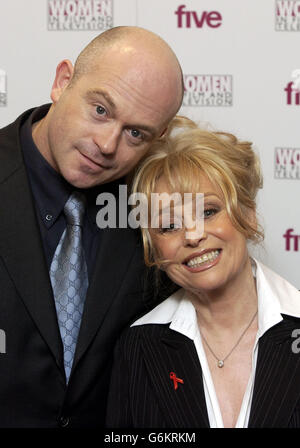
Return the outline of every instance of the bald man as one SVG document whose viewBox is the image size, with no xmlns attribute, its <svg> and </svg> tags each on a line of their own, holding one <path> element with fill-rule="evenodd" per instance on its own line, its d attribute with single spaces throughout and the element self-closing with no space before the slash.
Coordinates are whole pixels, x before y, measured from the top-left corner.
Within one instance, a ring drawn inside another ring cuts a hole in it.
<svg viewBox="0 0 300 448">
<path fill-rule="evenodd" d="M 13 123 L 0 131 L 0 327 L 6 338 L 6 352 L 0 354 L 0 427 L 100 427 L 104 425 L 107 395 L 114 344 L 123 327 L 150 308 L 149 292 L 138 231 L 128 228 L 99 228 L 96 223 L 97 211 L 96 198 L 101 193 L 112 193 L 119 207 L 119 186 L 125 183 L 124 176 L 134 168 L 149 149 L 153 141 L 161 136 L 181 105 L 183 92 L 182 75 L 176 56 L 163 40 L 151 32 L 135 27 L 118 27 L 102 33 L 83 50 L 73 67 L 68 59 L 58 65 L 51 93 L 52 103 L 25 112 Z"/>
</svg>

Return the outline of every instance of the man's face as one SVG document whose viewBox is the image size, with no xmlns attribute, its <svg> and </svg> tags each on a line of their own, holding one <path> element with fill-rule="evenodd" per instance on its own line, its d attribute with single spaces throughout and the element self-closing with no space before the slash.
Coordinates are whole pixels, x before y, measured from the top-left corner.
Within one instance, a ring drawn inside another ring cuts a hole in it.
<svg viewBox="0 0 300 448">
<path fill-rule="evenodd" d="M 157 79 L 148 80 L 147 68 L 134 67 L 123 56 L 119 58 L 104 56 L 100 63 L 88 73 L 83 74 L 70 85 L 52 93 L 53 104 L 48 127 L 47 148 L 45 155 L 50 164 L 71 184 L 80 188 L 87 188 L 108 182 L 121 177 L 130 171 L 146 153 L 154 139 L 160 136 L 172 116 L 170 112 L 170 99 L 162 87 L 164 83 Z"/>
</svg>

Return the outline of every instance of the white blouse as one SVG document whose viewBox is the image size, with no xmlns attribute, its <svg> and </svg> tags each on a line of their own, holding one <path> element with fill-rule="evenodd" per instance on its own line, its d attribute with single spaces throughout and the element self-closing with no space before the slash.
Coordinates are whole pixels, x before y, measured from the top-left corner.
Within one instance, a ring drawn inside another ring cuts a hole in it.
<svg viewBox="0 0 300 448">
<path fill-rule="evenodd" d="M 252 400 L 257 359 L 259 338 L 267 331 L 278 323 L 283 319 L 281 314 L 285 314 L 297 317 L 300 317 L 300 292 L 293 286 L 281 277 L 253 258 L 252 263 L 253 273 L 256 279 L 256 283 L 258 299 L 258 329 L 252 353 L 252 369 L 244 395 L 238 418 L 236 424 L 235 428 L 246 428 L 248 424 Z M 201 366 L 203 375 L 203 384 L 209 421 L 211 428 L 223 428 L 224 426 L 220 409 L 213 382 L 202 341 L 201 335 L 199 330 L 195 308 L 188 298 L 188 294 L 182 289 L 180 289 L 146 315 L 136 321 L 132 326 L 151 324 L 163 324 L 170 323 L 169 328 L 182 334 L 189 338 L 194 342 Z"/>
</svg>

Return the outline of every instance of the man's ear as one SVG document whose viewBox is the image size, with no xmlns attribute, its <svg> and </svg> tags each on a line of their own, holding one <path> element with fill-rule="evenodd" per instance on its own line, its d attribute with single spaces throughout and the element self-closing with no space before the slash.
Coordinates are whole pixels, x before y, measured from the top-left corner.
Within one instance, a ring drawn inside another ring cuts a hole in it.
<svg viewBox="0 0 300 448">
<path fill-rule="evenodd" d="M 160 138 L 164 137 L 164 136 L 166 133 L 168 129 L 168 127 L 166 127 L 162 132 L 159 137 Z"/>
<path fill-rule="evenodd" d="M 62 60 L 64 61 L 60 62 L 58 66 L 57 66 L 55 79 L 51 90 L 51 95 L 50 95 L 53 102 L 54 103 L 58 101 L 62 93 L 69 84 L 72 78 L 74 70 L 72 63 L 68 60 Z"/>
</svg>

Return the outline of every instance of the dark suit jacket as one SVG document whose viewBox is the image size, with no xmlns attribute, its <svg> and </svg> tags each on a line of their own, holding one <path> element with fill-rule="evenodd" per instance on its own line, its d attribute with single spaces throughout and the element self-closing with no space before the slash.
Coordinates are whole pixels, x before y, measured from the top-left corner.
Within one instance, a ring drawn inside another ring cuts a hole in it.
<svg viewBox="0 0 300 448">
<path fill-rule="evenodd" d="M 142 249 L 138 232 L 131 229 L 104 229 L 102 235 L 93 276 L 89 287 L 71 375 L 68 386 L 66 386 L 63 361 L 63 349 L 58 326 L 54 301 L 43 249 L 32 195 L 29 185 L 20 147 L 19 132 L 20 126 L 33 110 L 26 112 L 13 123 L 0 131 L 0 329 L 6 332 L 6 353 L 0 353 L 0 427 L 15 427 L 100 426 L 104 425 L 107 394 L 110 377 L 113 348 L 121 330 L 134 318 L 150 309 L 146 302 L 146 290 L 143 284 L 144 273 Z"/>
<path fill-rule="evenodd" d="M 209 422 L 205 400 L 200 362 L 193 342 L 185 336 L 168 328 L 170 324 L 147 324 L 127 329 L 116 346 L 115 359 L 108 404 L 107 426 L 112 428 L 123 427 L 150 428 L 209 428 Z M 249 422 L 249 427 L 300 427 L 300 355 L 292 352 L 292 330 L 300 328 L 300 319 L 284 316 L 284 320 L 265 333 L 260 339 L 252 404 Z M 175 391 L 170 375 L 171 371 L 184 381 Z"/>
</svg>

